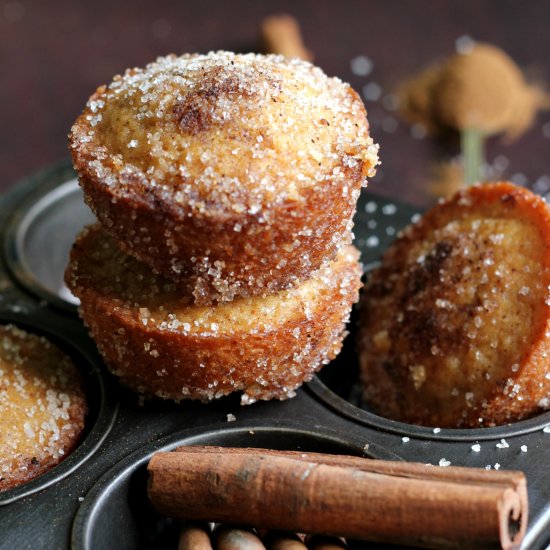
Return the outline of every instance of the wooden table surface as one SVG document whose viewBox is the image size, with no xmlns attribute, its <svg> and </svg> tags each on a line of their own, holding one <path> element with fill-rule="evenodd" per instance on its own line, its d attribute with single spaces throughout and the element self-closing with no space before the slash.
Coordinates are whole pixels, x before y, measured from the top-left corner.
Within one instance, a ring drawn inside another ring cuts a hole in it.
<svg viewBox="0 0 550 550">
<path fill-rule="evenodd" d="M 535 79 L 550 82 L 550 2 L 546 0 L 381 0 L 353 1 L 315 0 L 264 2 L 257 0 L 214 1 L 151 0 L 117 1 L 109 0 L 0 0 L 0 59 L 2 70 L 0 84 L 0 193 L 12 187 L 18 180 L 67 156 L 66 134 L 92 90 L 129 66 L 140 66 L 160 55 L 172 52 L 202 52 L 219 49 L 258 51 L 258 24 L 269 13 L 293 13 L 300 21 L 307 46 L 315 53 L 315 62 L 329 74 L 341 76 L 362 94 L 367 86 L 368 95 L 379 99 L 366 100 L 373 135 L 380 144 L 383 164 L 370 189 L 386 196 L 402 198 L 421 206 L 434 200 L 426 190 L 426 178 L 433 163 L 458 154 L 458 144 L 414 136 L 410 127 L 396 120 L 391 95 L 399 82 L 434 60 L 454 52 L 457 38 L 467 36 L 501 46 Z M 532 129 L 512 145 L 495 138 L 488 145 L 488 160 L 504 169 L 502 176 L 545 192 L 550 186 L 550 111 L 540 115 Z M 364 55 L 373 63 L 370 74 L 362 76 L 353 73 L 350 61 Z"/>
</svg>

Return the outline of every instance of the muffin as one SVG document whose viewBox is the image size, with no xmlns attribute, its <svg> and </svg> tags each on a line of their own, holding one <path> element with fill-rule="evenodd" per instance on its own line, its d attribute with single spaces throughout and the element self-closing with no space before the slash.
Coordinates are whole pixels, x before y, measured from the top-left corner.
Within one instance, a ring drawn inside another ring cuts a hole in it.
<svg viewBox="0 0 550 550">
<path fill-rule="evenodd" d="M 365 401 L 372 410 L 388 418 L 416 424 L 445 427 L 479 427 L 500 425 L 525 418 L 550 407 L 550 372 L 548 360 L 550 352 L 550 209 L 543 199 L 526 190 L 505 182 L 469 188 L 433 208 L 417 223 L 406 229 L 384 255 L 381 267 L 370 274 L 361 303 L 359 338 L 359 358 Z"/>
<path fill-rule="evenodd" d="M 299 284 L 336 256 L 338 250 L 351 242 L 352 219 L 360 189 L 375 172 L 378 148 L 369 136 L 365 109 L 357 93 L 337 78 L 330 78 L 308 62 L 275 56 L 218 52 L 206 55 L 166 56 L 142 69 L 132 69 L 96 91 L 70 133 L 70 148 L 86 201 L 106 230 L 127 253 L 148 264 L 155 271 L 173 280 L 200 304 L 229 301 L 236 297 L 270 294 Z"/>
<path fill-rule="evenodd" d="M 66 457 L 77 445 L 84 427 L 87 406 L 80 375 L 70 358 L 47 339 L 24 331 L 12 325 L 0 325 L 0 492 L 9 489 L 26 482 L 48 471 Z"/>
<path fill-rule="evenodd" d="M 294 395 L 294 390 L 339 352 L 345 333 L 345 326 L 352 304 L 357 300 L 361 274 L 357 250 L 350 245 L 341 249 L 334 260 L 294 288 L 263 296 L 237 298 L 230 302 L 207 306 L 195 305 L 192 294 L 183 294 L 171 279 L 155 274 L 148 266 L 121 252 L 116 242 L 98 224 L 85 229 L 74 244 L 66 277 L 67 286 L 81 301 L 80 312 L 107 365 L 124 384 L 140 393 L 173 400 L 192 399 L 207 401 L 235 392 L 242 392 L 242 403 L 247 404 L 262 399 L 285 399 Z"/>
</svg>

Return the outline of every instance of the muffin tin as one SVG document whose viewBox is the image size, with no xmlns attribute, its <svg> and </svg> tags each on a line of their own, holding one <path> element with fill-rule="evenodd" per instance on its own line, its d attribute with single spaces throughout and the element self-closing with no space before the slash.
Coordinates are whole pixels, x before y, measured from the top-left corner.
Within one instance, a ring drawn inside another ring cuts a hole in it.
<svg viewBox="0 0 550 550">
<path fill-rule="evenodd" d="M 90 411 L 85 434 L 77 449 L 54 469 L 34 481 L 0 494 L 0 518 L 3 524 L 0 548 L 51 548 L 96 549 L 175 548 L 176 524 L 169 519 L 156 517 L 146 498 L 146 464 L 153 451 L 189 444 L 206 444 L 344 453 L 377 458 L 438 464 L 442 458 L 454 465 L 524 470 L 528 479 L 530 510 L 528 530 L 522 549 L 545 549 L 550 542 L 550 486 L 549 482 L 550 412 L 505 427 L 459 430 L 418 427 L 384 419 L 360 407 L 357 368 L 353 346 L 353 318 L 342 354 L 290 400 L 281 402 L 263 402 L 241 408 L 238 398 L 232 396 L 207 405 L 190 402 L 175 404 L 156 401 L 141 402 L 138 397 L 120 386 L 107 372 L 76 311 L 75 301 L 63 284 L 63 273 L 75 234 L 94 218 L 83 202 L 71 165 L 66 161 L 19 184 L 0 199 L 0 233 L 3 249 L 0 265 L 0 322 L 11 322 L 24 329 L 46 335 L 70 354 L 87 377 Z M 419 214 L 413 208 L 366 192 L 359 201 L 355 231 L 357 243 L 368 271 L 400 230 Z"/>
</svg>

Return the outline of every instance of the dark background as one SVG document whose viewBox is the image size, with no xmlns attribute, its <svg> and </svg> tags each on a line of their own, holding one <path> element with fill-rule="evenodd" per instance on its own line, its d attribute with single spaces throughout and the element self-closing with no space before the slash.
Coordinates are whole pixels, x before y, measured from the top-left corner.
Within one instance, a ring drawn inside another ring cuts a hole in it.
<svg viewBox="0 0 550 550">
<path fill-rule="evenodd" d="M 381 144 L 382 166 L 370 189 L 423 206 L 433 200 L 426 190 L 426 177 L 433 162 L 458 154 L 458 143 L 414 138 L 408 125 L 395 123 L 391 93 L 399 82 L 432 61 L 454 52 L 456 39 L 467 34 L 476 40 L 489 41 L 503 47 L 534 79 L 550 82 L 550 2 L 546 0 L 469 0 L 392 0 L 343 1 L 325 0 L 264 2 L 259 0 L 146 1 L 0 0 L 0 192 L 9 189 L 17 180 L 66 156 L 66 134 L 92 90 L 129 66 L 139 66 L 169 52 L 205 52 L 212 49 L 259 50 L 258 25 L 266 14 L 288 12 L 299 18 L 307 46 L 315 53 L 315 62 L 327 72 L 350 82 L 360 93 L 369 82 L 381 86 L 381 99 L 366 102 L 374 138 Z M 549 189 L 550 112 L 542 113 L 532 129 L 513 144 L 505 144 L 498 137 L 488 143 L 488 161 L 504 169 L 503 176 L 545 192 Z M 349 61 L 362 54 L 373 62 L 372 72 L 366 76 L 353 75 Z"/>
</svg>

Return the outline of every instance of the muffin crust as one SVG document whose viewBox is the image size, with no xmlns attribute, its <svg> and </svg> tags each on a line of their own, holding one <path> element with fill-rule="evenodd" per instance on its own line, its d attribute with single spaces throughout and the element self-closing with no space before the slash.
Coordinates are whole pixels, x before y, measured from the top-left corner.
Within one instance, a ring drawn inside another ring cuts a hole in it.
<svg viewBox="0 0 550 550">
<path fill-rule="evenodd" d="M 357 250 L 350 246 L 343 247 L 334 261 L 314 274 L 311 278 L 292 289 L 261 297 L 240 298 L 213 306 L 199 306 L 193 303 L 193 295 L 183 294 L 170 279 L 154 274 L 148 266 L 121 252 L 115 242 L 97 225 L 84 230 L 75 243 L 66 275 L 67 285 L 81 301 L 80 312 L 108 366 L 127 385 L 140 393 L 178 401 L 182 399 L 212 400 L 234 392 L 243 391 L 242 402 L 248 404 L 260 399 L 284 399 L 293 396 L 296 389 L 339 352 L 351 306 L 357 300 L 361 273 Z"/>
<path fill-rule="evenodd" d="M 87 407 L 79 374 L 69 357 L 45 338 L 24 331 L 12 325 L 0 325 L 0 492 L 28 481 L 46 472 L 58 463 L 74 449 L 82 433 Z"/>
<path fill-rule="evenodd" d="M 361 306 L 359 349 L 365 400 L 379 414 L 401 421 L 441 427 L 478 427 L 499 425 L 522 419 L 550 407 L 550 296 L 550 210 L 544 201 L 530 192 L 507 183 L 481 185 L 459 193 L 454 198 L 433 208 L 416 224 L 407 228 L 385 255 L 381 267 L 369 276 Z"/>
<path fill-rule="evenodd" d="M 361 185 L 376 171 L 378 148 L 369 136 L 366 113 L 359 97 L 348 85 L 304 61 L 285 59 L 279 56 L 244 55 L 220 52 L 203 55 L 167 56 L 141 69 L 132 69 L 96 91 L 71 130 L 70 146 L 86 199 L 104 227 L 127 252 L 182 285 L 189 285 L 197 304 L 231 300 L 236 296 L 262 295 L 298 284 L 332 258 L 343 244 L 351 242 L 352 219 Z"/>
</svg>

